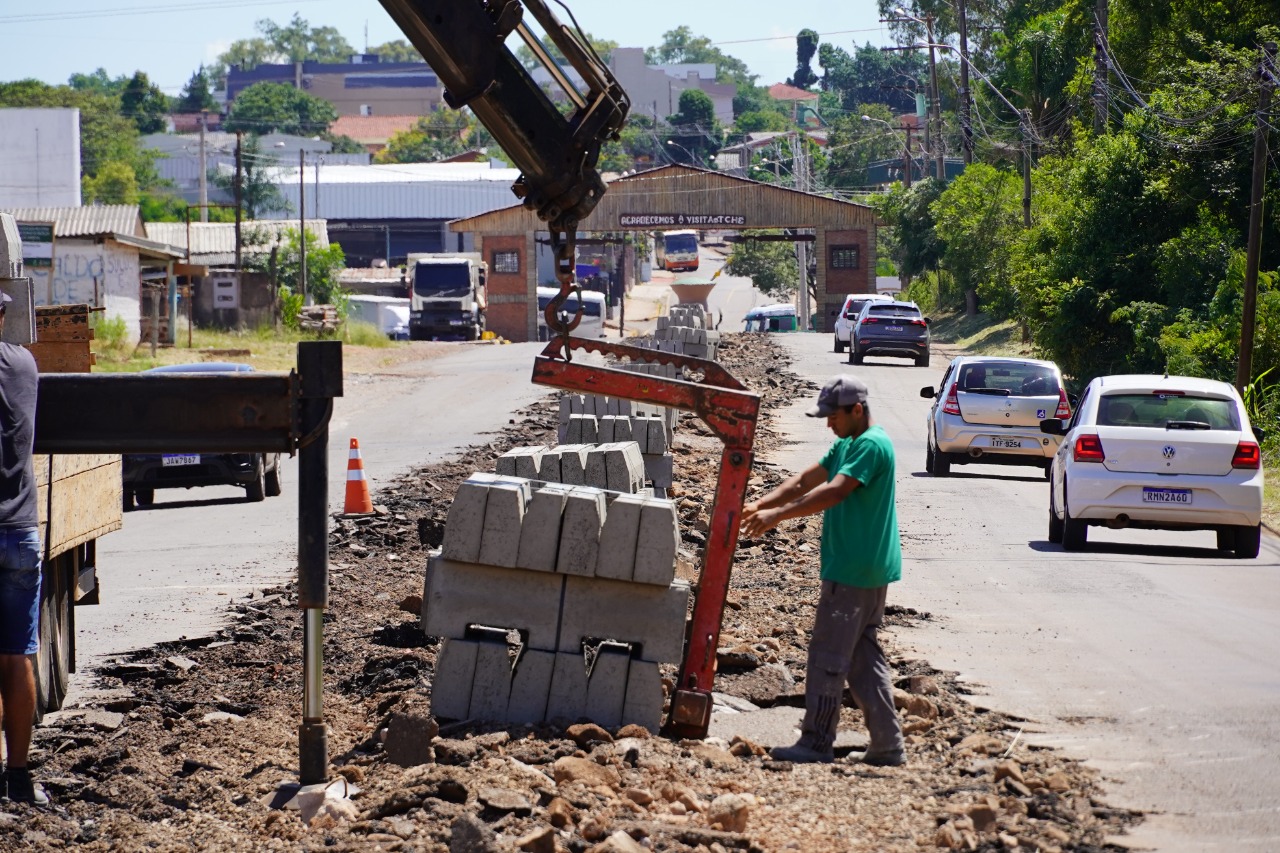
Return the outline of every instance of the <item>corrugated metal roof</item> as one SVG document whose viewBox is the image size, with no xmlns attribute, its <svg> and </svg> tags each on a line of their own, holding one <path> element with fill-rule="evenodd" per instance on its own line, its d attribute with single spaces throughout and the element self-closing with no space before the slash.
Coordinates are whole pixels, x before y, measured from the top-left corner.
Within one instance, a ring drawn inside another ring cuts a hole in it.
<svg viewBox="0 0 1280 853">
<path fill-rule="evenodd" d="M 122 234 L 141 237 L 146 236 L 137 205 L 89 205 L 77 207 L 9 208 L 0 211 L 12 214 L 17 220 L 35 222 L 55 222 L 55 237 L 89 237 Z"/>
<path fill-rule="evenodd" d="M 447 220 L 467 217 L 509 205 L 516 200 L 510 188 L 520 174 L 518 169 L 492 167 L 487 163 L 416 163 L 408 164 L 356 166 L 322 164 L 317 181 L 314 165 L 307 165 L 305 176 L 306 212 L 329 220 L 390 219 L 428 219 Z M 272 170 L 271 178 L 293 211 L 299 209 L 298 170 L 294 169 Z M 287 218 L 290 212 L 268 213 L 269 218 Z"/>
<path fill-rule="evenodd" d="M 192 222 L 190 226 L 191 260 L 215 263 L 232 262 L 224 260 L 209 260 L 213 257 L 234 259 L 235 245 L 235 223 L 208 223 Z M 258 220 L 242 222 L 242 254 L 267 253 L 274 246 L 282 242 L 284 233 L 291 228 L 296 229 L 298 224 L 295 220 Z M 146 224 L 146 233 L 150 239 L 186 250 L 188 240 L 188 225 L 184 222 L 152 222 Z M 327 220 L 306 220 L 307 230 L 317 237 L 314 246 L 325 249 L 329 244 Z M 265 242 L 254 242 L 252 234 L 263 233 L 270 238 Z"/>
</svg>

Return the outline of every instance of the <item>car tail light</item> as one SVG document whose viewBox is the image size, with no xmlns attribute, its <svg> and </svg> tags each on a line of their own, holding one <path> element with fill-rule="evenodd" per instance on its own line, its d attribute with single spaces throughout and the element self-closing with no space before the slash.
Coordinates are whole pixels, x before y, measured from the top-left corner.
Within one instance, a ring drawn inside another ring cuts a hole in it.
<svg viewBox="0 0 1280 853">
<path fill-rule="evenodd" d="M 961 413 L 957 394 L 958 390 L 958 384 L 953 382 L 947 394 L 943 407 L 943 413 L 950 415 L 960 415 Z"/>
<path fill-rule="evenodd" d="M 1095 434 L 1084 434 L 1077 437 L 1073 449 L 1073 459 L 1077 462 L 1102 462 L 1106 459 L 1099 436 Z"/>
<path fill-rule="evenodd" d="M 861 325 L 875 324 L 880 322 L 879 318 L 873 317 L 868 317 L 861 320 Z"/>
<path fill-rule="evenodd" d="M 923 326 L 927 325 L 924 320 L 919 318 L 915 318 L 908 321 L 909 324 L 915 326 Z"/>
<path fill-rule="evenodd" d="M 1238 444 L 1232 459 L 1232 467 L 1238 469 L 1250 469 L 1255 470 L 1260 467 L 1260 449 L 1257 443 L 1249 441 L 1242 441 Z"/>
<path fill-rule="evenodd" d="M 1069 419 L 1071 416 L 1070 406 L 1064 389 L 1059 387 L 1059 399 L 1056 411 L 1054 417 L 1060 419 Z"/>
</svg>

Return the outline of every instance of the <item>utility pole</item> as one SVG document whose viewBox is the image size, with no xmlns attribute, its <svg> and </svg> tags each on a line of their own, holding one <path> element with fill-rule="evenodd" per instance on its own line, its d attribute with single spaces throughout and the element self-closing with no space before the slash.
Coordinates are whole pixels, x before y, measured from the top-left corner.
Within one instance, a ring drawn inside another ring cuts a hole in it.
<svg viewBox="0 0 1280 853">
<path fill-rule="evenodd" d="M 807 242 L 797 241 L 797 255 L 799 275 L 798 311 L 801 331 L 809 330 L 810 306 L 807 272 L 808 263 Z M 796 189 L 803 191 L 808 191 L 808 173 L 806 143 L 808 137 L 799 131 L 796 136 L 794 164 Z"/>
<path fill-rule="evenodd" d="M 962 129 L 962 138 L 963 160 L 966 166 L 972 164 L 973 148 L 973 134 L 971 122 L 971 112 L 968 62 L 962 61 L 960 65 L 960 121 Z M 967 30 L 967 17 L 966 0 L 958 0 L 957 7 L 959 44 L 961 57 L 968 57 Z M 1105 4 L 1106 0 L 1098 0 L 1098 2 Z"/>
<path fill-rule="evenodd" d="M 299 153 L 299 200 L 300 276 L 300 283 L 304 306 L 310 304 L 307 283 L 307 264 L 305 210 L 305 151 L 300 148 Z"/>
<path fill-rule="evenodd" d="M 1096 0 L 1094 34 L 1094 68 L 1093 97 L 1095 109 L 1094 131 L 1099 135 L 1106 131 L 1109 109 L 1109 101 L 1107 92 L 1108 70 L 1105 53 L 1105 46 L 1108 35 L 1108 0 Z"/>
<path fill-rule="evenodd" d="M 943 136 L 943 128 L 940 107 L 940 93 L 936 69 L 933 26 L 933 15 L 926 15 L 924 19 L 929 43 L 929 61 L 932 108 L 934 117 L 935 135 L 935 175 L 938 180 L 945 181 L 945 166 Z"/>
<path fill-rule="evenodd" d="M 904 171 L 904 188 L 909 189 L 912 184 L 912 180 L 913 162 L 911 154 L 912 128 L 904 121 L 902 125 L 902 129 L 905 135 L 903 161 Z"/>
<path fill-rule="evenodd" d="M 243 186 L 242 132 L 237 130 L 236 135 L 235 162 L 235 182 L 234 186 L 235 206 L 235 269 L 237 286 L 239 286 L 242 262 L 242 240 L 241 233 Z"/>
<path fill-rule="evenodd" d="M 199 152 L 199 190 L 200 220 L 203 224 L 208 222 L 208 208 L 206 150 L 205 136 L 208 110 L 202 108 L 200 117 Z"/>
<path fill-rule="evenodd" d="M 1020 124 L 1024 139 L 1023 164 L 1023 197 L 1022 201 L 1024 225 L 1025 229 L 1031 227 L 1031 189 L 1032 147 L 1031 116 L 1029 110 L 1023 108 L 1020 112 Z"/>
<path fill-rule="evenodd" d="M 1254 340 L 1257 288 L 1262 231 L 1263 194 L 1266 171 L 1268 132 L 1267 114 L 1270 108 L 1273 88 L 1276 83 L 1275 73 L 1276 43 L 1268 42 L 1263 45 L 1263 57 L 1259 68 L 1260 88 L 1255 117 L 1254 151 L 1246 266 L 1241 324 L 1240 352 L 1235 383 L 1241 394 L 1252 381 L 1252 360 Z"/>
</svg>

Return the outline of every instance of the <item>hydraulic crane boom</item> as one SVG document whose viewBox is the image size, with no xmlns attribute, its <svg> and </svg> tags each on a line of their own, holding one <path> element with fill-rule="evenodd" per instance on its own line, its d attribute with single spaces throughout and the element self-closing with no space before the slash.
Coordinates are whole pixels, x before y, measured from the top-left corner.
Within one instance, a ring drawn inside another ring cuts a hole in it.
<svg viewBox="0 0 1280 853">
<path fill-rule="evenodd" d="M 542 0 L 496 0 L 379 0 L 444 83 L 446 103 L 456 109 L 468 106 L 523 173 L 512 190 L 554 230 L 572 234 L 577 223 L 591 212 L 605 191 L 596 167 L 602 143 L 616 138 L 629 112 L 628 97 L 580 33 L 561 24 Z M 572 111 L 564 116 L 503 42 L 514 30 L 550 72 L 571 103 Z M 586 92 L 578 92 L 522 17 L 526 8 L 584 81 Z"/>
</svg>

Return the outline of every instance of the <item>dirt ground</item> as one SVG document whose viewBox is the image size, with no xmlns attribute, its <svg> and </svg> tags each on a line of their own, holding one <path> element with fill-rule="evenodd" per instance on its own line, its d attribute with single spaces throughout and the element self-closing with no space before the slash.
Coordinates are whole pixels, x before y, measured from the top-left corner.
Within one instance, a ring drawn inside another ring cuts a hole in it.
<svg viewBox="0 0 1280 853">
<path fill-rule="evenodd" d="M 637 728 L 610 732 L 577 720 L 535 727 L 430 720 L 427 714 L 438 641 L 423 635 L 418 616 L 426 551 L 438 545 L 455 486 L 474 470 L 492 470 L 495 457 L 512 446 L 554 442 L 555 408 L 550 397 L 515 416 L 506 429 L 452 461 L 416 471 L 374 495 L 387 514 L 371 520 L 336 519 L 331 534 L 331 610 L 325 615 L 325 710 L 333 775 L 352 797 L 330 800 L 314 815 L 272 807 L 280 785 L 296 779 L 301 698 L 301 619 L 289 584 L 232 603 L 228 626 L 213 637 L 158 647 L 107 665 L 94 676 L 101 689 L 93 707 L 75 710 L 37 730 L 33 762 L 55 805 L 46 809 L 0 804 L 0 850 L 186 850 L 627 851 L 902 851 L 924 849 L 1079 851 L 1114 849 L 1105 840 L 1142 816 L 1106 807 L 1094 771 L 1020 739 L 1022 722 L 974 707 L 953 677 L 903 655 L 896 634 L 901 627 L 933 616 L 892 607 L 882 639 L 894 669 L 908 742 L 908 763 L 895 769 L 858 764 L 842 750 L 835 764 L 798 766 L 770 761 L 762 748 L 746 740 L 674 741 Z M 816 592 L 820 522 L 794 522 L 739 548 L 721 642 L 716 690 L 761 707 L 802 704 L 806 644 Z M 695 566 L 702 551 L 719 458 L 718 446 L 687 416 L 676 433 L 676 489 L 686 561 Z M 757 449 L 779 440 L 769 427 L 770 410 L 814 389 L 794 376 L 767 336 L 729 335 L 721 351 L 724 364 L 765 399 Z M 388 762 L 385 745 L 389 727 L 415 733 L 413 767 Z M 860 713 L 850 705 L 842 713 L 841 729 L 860 730 Z M 765 488 L 778 480 L 772 469 L 760 465 L 753 486 Z"/>
</svg>

